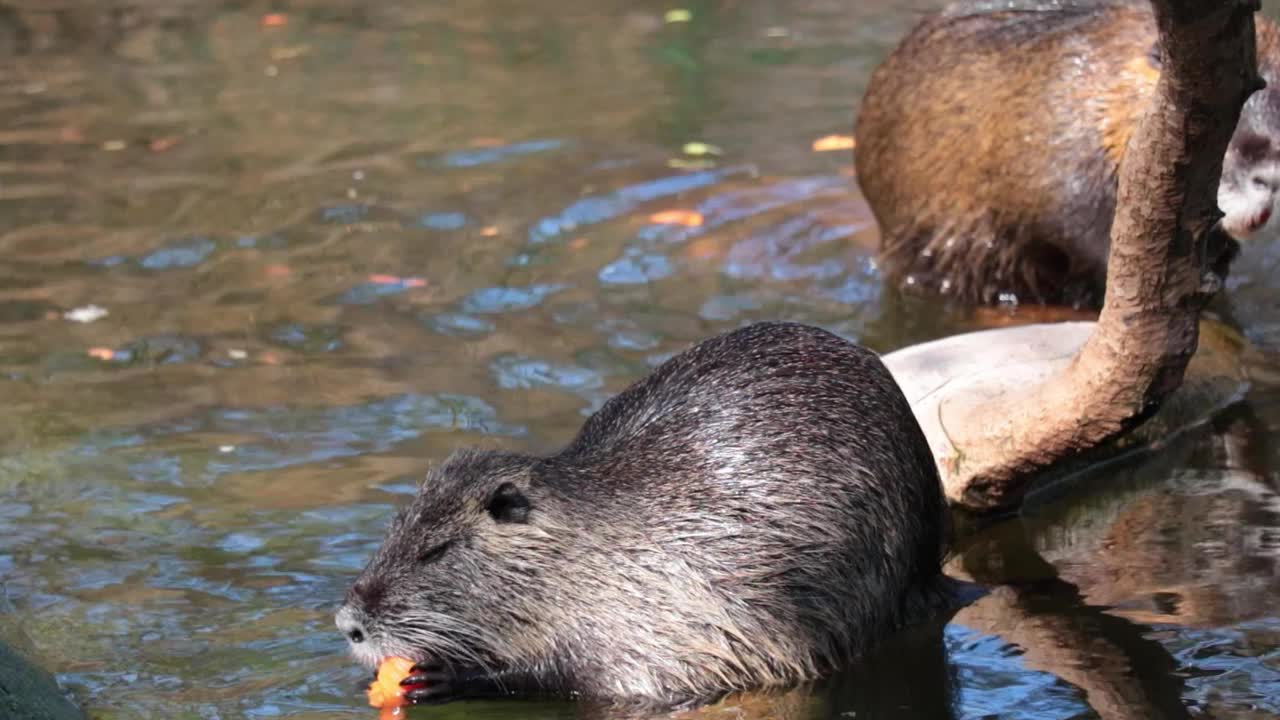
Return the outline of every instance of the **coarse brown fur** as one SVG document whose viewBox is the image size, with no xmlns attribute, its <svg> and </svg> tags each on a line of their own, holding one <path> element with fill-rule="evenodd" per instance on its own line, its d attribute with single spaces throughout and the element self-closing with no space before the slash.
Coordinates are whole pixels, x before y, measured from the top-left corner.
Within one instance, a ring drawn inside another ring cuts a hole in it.
<svg viewBox="0 0 1280 720">
<path fill-rule="evenodd" d="M 882 229 L 881 262 L 889 283 L 949 296 L 966 303 L 1031 302 L 1096 307 L 1101 305 L 1120 160 L 1159 77 L 1157 34 L 1150 3 L 1100 0 L 961 0 L 921 21 L 872 75 L 856 124 L 858 181 Z M 1267 224 L 1280 182 L 1280 31 L 1272 21 L 1257 17 L 1259 73 L 1272 87 L 1255 94 L 1245 107 L 1225 163 L 1219 200 L 1227 214 L 1222 226 L 1239 239 Z"/>
<path fill-rule="evenodd" d="M 461 452 L 433 470 L 351 590 L 337 620 L 358 658 L 370 665 L 394 654 L 438 668 L 433 677 L 446 688 L 430 700 L 500 693 L 569 693 L 622 704 L 667 706 L 709 700 L 731 690 L 790 685 L 829 673 L 894 630 L 923 617 L 950 600 L 952 587 L 939 569 L 947 540 L 945 501 L 930 449 L 902 392 L 877 355 L 816 327 L 764 322 L 707 340 L 671 359 L 603 406 L 564 450 L 547 457 L 476 451 Z"/>
</svg>

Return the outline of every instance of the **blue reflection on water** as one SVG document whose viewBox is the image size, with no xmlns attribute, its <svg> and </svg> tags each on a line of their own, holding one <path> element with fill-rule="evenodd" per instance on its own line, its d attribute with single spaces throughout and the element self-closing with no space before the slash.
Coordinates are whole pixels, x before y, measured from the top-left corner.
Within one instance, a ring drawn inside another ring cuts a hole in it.
<svg viewBox="0 0 1280 720">
<path fill-rule="evenodd" d="M 439 159 L 439 163 L 447 167 L 464 168 L 486 165 L 517 157 L 556 150 L 566 145 L 565 141 L 557 139 L 544 139 L 521 142 L 497 147 L 451 151 L 445 154 Z M 428 160 L 419 164 L 428 166 L 435 163 Z"/>
<path fill-rule="evenodd" d="M 732 176 L 746 174 L 751 171 L 745 167 L 734 167 L 719 170 L 695 172 L 656 179 L 627 186 L 608 194 L 587 197 L 576 201 L 557 215 L 544 217 L 534 222 L 528 233 L 528 242 L 536 244 L 550 241 L 559 237 L 563 234 L 590 225 L 617 218 L 637 208 L 640 204 L 661 198 L 676 196 L 682 193 L 712 185 Z"/>
<path fill-rule="evenodd" d="M 162 270 L 191 267 L 199 264 L 209 258 L 217 250 L 217 244 L 214 240 L 203 237 L 195 237 L 176 242 L 147 254 L 139 260 L 139 266 L 149 270 Z"/>
</svg>

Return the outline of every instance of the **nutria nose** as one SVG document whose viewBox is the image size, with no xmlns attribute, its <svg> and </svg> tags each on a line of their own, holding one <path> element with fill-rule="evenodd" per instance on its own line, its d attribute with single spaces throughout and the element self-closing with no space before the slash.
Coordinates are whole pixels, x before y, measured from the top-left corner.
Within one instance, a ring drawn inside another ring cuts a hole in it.
<svg viewBox="0 0 1280 720">
<path fill-rule="evenodd" d="M 367 636 L 364 626 L 357 612 L 349 606 L 345 606 L 340 609 L 335 618 L 338 629 L 353 644 L 363 643 Z"/>
</svg>

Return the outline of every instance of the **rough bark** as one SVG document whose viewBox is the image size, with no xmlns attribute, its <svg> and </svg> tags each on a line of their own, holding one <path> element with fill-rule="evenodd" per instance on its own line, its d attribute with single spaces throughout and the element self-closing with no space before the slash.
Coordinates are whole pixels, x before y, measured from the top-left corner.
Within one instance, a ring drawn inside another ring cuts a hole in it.
<svg viewBox="0 0 1280 720">
<path fill-rule="evenodd" d="M 1185 367 L 1196 348 L 1199 312 L 1221 285 L 1231 243 L 1217 227 L 1216 193 L 1223 157 L 1245 99 L 1262 84 L 1256 69 L 1253 13 L 1258 9 L 1257 0 L 1152 0 L 1160 32 L 1163 69 L 1153 99 L 1135 129 L 1120 169 L 1117 210 L 1112 229 L 1105 303 L 1096 329 L 1072 363 L 1039 386 L 985 402 L 965 410 L 962 421 L 947 421 L 949 439 L 959 451 L 941 463 L 950 496 L 976 510 L 1014 506 L 1031 477 L 1114 438 L 1144 419 L 1180 384 Z"/>
</svg>

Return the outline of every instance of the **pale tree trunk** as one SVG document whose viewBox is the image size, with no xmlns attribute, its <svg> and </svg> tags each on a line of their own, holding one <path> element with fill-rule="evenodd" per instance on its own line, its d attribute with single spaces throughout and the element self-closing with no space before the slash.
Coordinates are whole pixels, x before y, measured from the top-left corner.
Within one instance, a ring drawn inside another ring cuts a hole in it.
<svg viewBox="0 0 1280 720">
<path fill-rule="evenodd" d="M 1117 208 L 1112 229 L 1105 302 L 1097 327 L 1077 356 L 1065 368 L 1040 385 L 986 401 L 947 421 L 948 438 L 958 451 L 941 462 L 949 496 L 974 509 L 1007 507 L 1015 503 L 1030 478 L 1120 435 L 1149 415 L 1179 384 L 1197 342 L 1199 312 L 1221 285 L 1231 243 L 1217 228 L 1216 194 L 1223 158 L 1245 99 L 1262 85 L 1256 70 L 1253 14 L 1258 8 L 1257 0 L 1152 0 L 1161 38 L 1162 72 L 1151 102 L 1134 131 L 1120 169 Z"/>
</svg>

